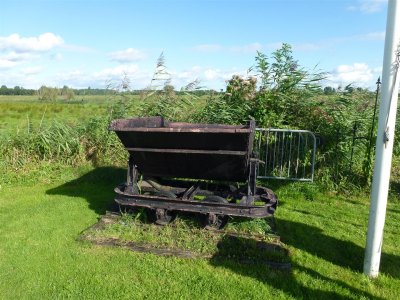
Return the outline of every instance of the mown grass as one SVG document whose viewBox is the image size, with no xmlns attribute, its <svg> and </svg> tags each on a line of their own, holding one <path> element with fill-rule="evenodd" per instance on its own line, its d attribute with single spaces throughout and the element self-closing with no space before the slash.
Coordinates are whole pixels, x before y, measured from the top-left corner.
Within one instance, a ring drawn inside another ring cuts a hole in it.
<svg viewBox="0 0 400 300">
<path fill-rule="evenodd" d="M 295 185 L 282 186 L 276 189 L 281 202 L 276 214 L 276 228 L 290 253 L 289 258 L 293 267 L 291 272 L 274 271 L 264 266 L 239 264 L 234 258 L 188 259 L 172 257 L 161 257 L 150 254 L 137 253 L 120 248 L 101 247 L 76 240 L 88 226 L 94 224 L 112 202 L 114 186 L 125 178 L 124 170 L 112 167 L 94 168 L 87 166 L 77 168 L 59 167 L 54 176 L 49 175 L 50 181 L 44 176 L 34 181 L 19 185 L 3 184 L 0 189 L 0 271 L 0 294 L 2 299 L 63 298 L 88 298 L 92 299 L 123 298 L 222 299 L 271 299 L 397 299 L 400 292 L 400 249 L 398 240 L 400 208 L 399 199 L 392 197 L 389 202 L 380 276 L 375 280 L 368 279 L 362 273 L 362 266 L 368 210 L 368 196 L 344 197 L 315 193 L 306 200 L 304 190 Z"/>
</svg>

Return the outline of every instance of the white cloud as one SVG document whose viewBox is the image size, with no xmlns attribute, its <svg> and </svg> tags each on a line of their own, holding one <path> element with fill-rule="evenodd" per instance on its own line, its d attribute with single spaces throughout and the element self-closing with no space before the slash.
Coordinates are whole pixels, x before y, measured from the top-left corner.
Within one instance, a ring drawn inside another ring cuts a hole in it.
<svg viewBox="0 0 400 300">
<path fill-rule="evenodd" d="M 240 46 L 236 46 L 230 47 L 230 51 L 238 53 L 253 53 L 257 51 L 261 51 L 263 47 L 261 44 L 256 42 L 251 44 Z"/>
<path fill-rule="evenodd" d="M 303 43 L 295 44 L 293 45 L 293 49 L 296 51 L 316 51 L 324 48 L 327 47 L 327 44 L 322 42 L 323 43 Z"/>
<path fill-rule="evenodd" d="M 193 66 L 192 68 L 183 70 L 184 71 L 173 71 L 169 73 L 171 73 L 171 77 L 176 81 L 178 80 L 179 81 L 187 83 L 192 81 L 199 77 L 203 69 L 202 67 L 198 66 Z"/>
<path fill-rule="evenodd" d="M 246 76 L 247 72 L 246 70 L 239 70 L 235 69 L 227 70 L 222 70 L 218 69 L 208 68 L 203 71 L 203 78 L 207 81 L 215 81 L 224 82 L 232 78 L 233 75 L 237 75 Z"/>
<path fill-rule="evenodd" d="M 95 78 L 104 79 L 114 78 L 126 75 L 131 76 L 137 74 L 139 70 L 139 66 L 132 64 L 128 65 L 120 65 L 116 67 L 110 68 L 106 68 L 100 71 L 93 74 Z"/>
<path fill-rule="evenodd" d="M 28 75 L 26 76 L 32 75 L 36 75 L 40 73 L 41 71 L 42 73 L 43 68 L 39 66 L 34 66 L 36 67 L 29 67 L 25 68 L 22 70 L 23 74 Z"/>
<path fill-rule="evenodd" d="M 14 67 L 17 63 L 16 62 L 6 58 L 2 57 L 0 57 L 0 69 L 6 69 Z"/>
<path fill-rule="evenodd" d="M 340 44 L 352 42 L 364 42 L 379 41 L 383 41 L 385 37 L 385 31 L 376 31 L 372 32 L 368 32 L 363 34 L 348 36 L 337 37 L 329 39 L 324 40 L 316 44 L 322 45 L 325 47 Z"/>
<path fill-rule="evenodd" d="M 381 11 L 386 4 L 388 0 L 358 0 L 357 4 L 355 5 L 348 6 L 348 10 L 355 11 L 360 11 L 364 13 L 375 13 Z"/>
<path fill-rule="evenodd" d="M 273 42 L 271 43 L 270 43 L 263 45 L 263 49 L 276 50 L 282 47 L 283 42 Z"/>
<path fill-rule="evenodd" d="M 111 83 L 117 85 L 122 82 L 123 78 L 126 76 L 130 81 L 132 89 L 138 89 L 146 87 L 149 83 L 151 79 L 152 73 L 141 69 L 137 65 L 131 64 L 121 65 L 110 68 L 106 68 L 92 72 L 87 72 L 78 69 L 60 72 L 55 76 L 53 85 L 58 86 L 66 85 L 78 88 L 82 88 L 90 86 L 95 87 L 105 88 L 108 83 Z"/>
<path fill-rule="evenodd" d="M 197 45 L 191 48 L 191 50 L 198 52 L 207 53 L 222 52 L 223 51 L 235 53 L 253 53 L 257 51 L 261 51 L 264 48 L 271 48 L 271 45 L 274 49 L 277 43 L 270 44 L 266 45 L 263 45 L 257 42 L 254 42 L 254 43 L 243 45 L 224 46 L 217 44 L 205 44 Z M 279 46 L 281 45 L 280 43 Z"/>
<path fill-rule="evenodd" d="M 3 58 L 15 62 L 20 62 L 32 60 L 37 58 L 39 57 L 35 54 L 29 53 L 20 53 L 13 51 L 12 51 L 3 56 Z"/>
<path fill-rule="evenodd" d="M 59 70 L 54 73 L 50 69 L 46 69 L 45 66 L 31 66 L 23 68 L 15 68 L 4 72 L 0 72 L 0 82 L 9 86 L 19 85 L 24 87 L 37 89 L 42 85 L 61 87 L 65 85 L 77 88 L 85 88 L 89 86 L 94 87 L 105 88 L 109 82 L 116 87 L 121 83 L 125 75 L 129 78 L 131 89 L 141 89 L 148 86 L 153 75 L 154 69 L 144 69 L 135 64 L 122 64 L 114 67 L 99 69 L 94 71 L 81 69 L 69 69 Z M 224 87 L 227 81 L 235 74 L 246 76 L 248 71 L 235 68 L 226 69 L 198 66 L 198 65 L 188 69 L 178 70 L 169 70 L 172 80 L 171 84 L 178 89 L 198 79 L 200 82 L 200 86 L 210 89 L 219 89 Z M 3 61 L 0 58 L 0 67 Z"/>
<path fill-rule="evenodd" d="M 75 45 L 71 44 L 63 44 L 59 47 L 61 48 L 71 52 L 84 53 L 91 53 L 96 52 L 96 50 L 92 48 L 84 46 Z"/>
<path fill-rule="evenodd" d="M 34 54 L 28 53 L 19 53 L 12 51 L 6 54 L 2 55 L 0 55 L 0 69 L 12 68 L 13 67 L 23 62 L 24 62 L 36 59 L 38 56 Z"/>
<path fill-rule="evenodd" d="M 57 47 L 64 45 L 64 42 L 62 38 L 52 33 L 43 33 L 36 37 L 22 37 L 18 34 L 12 34 L 8 36 L 0 36 L 0 68 L 12 68 L 22 63 L 24 63 L 39 59 L 43 52 L 50 51 Z"/>
<path fill-rule="evenodd" d="M 227 70 L 222 70 L 218 68 L 194 66 L 192 68 L 180 71 L 171 72 L 172 78 L 172 83 L 175 87 L 179 87 L 184 86 L 196 79 L 200 81 L 200 85 L 208 89 L 219 89 L 225 85 L 227 80 L 228 80 L 235 74 L 243 76 L 247 76 L 247 71 L 234 68 Z"/>
<path fill-rule="evenodd" d="M 21 86 L 25 88 L 29 88 L 36 89 L 40 87 L 40 86 L 44 84 L 48 85 L 49 83 L 45 81 L 41 81 L 43 80 L 38 76 L 29 76 L 23 72 L 25 71 L 23 70 L 17 69 L 16 70 L 7 72 L 0 72 L 0 82 L 8 87 Z M 28 70 L 24 70 L 26 71 L 30 71 Z"/>
<path fill-rule="evenodd" d="M 137 49 L 133 48 L 127 48 L 129 49 L 119 51 L 111 52 L 109 55 L 112 61 L 116 61 L 120 63 L 126 63 L 141 60 L 145 58 L 145 54 L 141 51 Z"/>
<path fill-rule="evenodd" d="M 385 37 L 385 31 L 377 31 L 375 32 L 369 32 L 364 34 L 358 35 L 338 37 L 319 41 L 315 42 L 293 44 L 293 49 L 296 51 L 316 51 L 320 50 L 334 47 L 336 45 L 353 42 L 365 42 L 384 41 Z"/>
<path fill-rule="evenodd" d="M 218 52 L 224 49 L 224 47 L 218 44 L 203 44 L 201 45 L 197 45 L 193 47 L 192 46 L 192 50 L 196 51 L 197 52 L 212 53 L 210 52 Z"/>
<path fill-rule="evenodd" d="M 214 80 L 219 76 L 220 70 L 216 69 L 208 69 L 204 71 L 204 76 L 206 80 Z"/>
<path fill-rule="evenodd" d="M 34 54 L 28 53 L 18 53 L 13 51 L 8 53 L 1 56 L 0 57 L 0 69 L 12 68 L 21 63 L 36 59 L 38 56 Z"/>
<path fill-rule="evenodd" d="M 349 84 L 353 84 L 358 87 L 372 87 L 379 73 L 380 69 L 378 68 L 372 68 L 365 63 L 355 63 L 351 65 L 341 65 L 334 69 L 328 77 L 327 80 L 327 85 L 334 86 L 345 86 Z"/>
<path fill-rule="evenodd" d="M 291 44 L 294 50 L 297 51 L 308 52 L 317 51 L 334 47 L 336 45 L 352 42 L 363 42 L 384 41 L 385 35 L 385 31 L 375 31 L 373 32 L 368 32 L 364 34 L 330 38 L 323 40 L 312 42 L 295 43 Z M 274 51 L 282 47 L 283 42 L 275 42 L 263 44 L 255 41 L 254 43 L 243 45 L 224 46 L 217 44 L 208 44 L 198 45 L 191 48 L 192 51 L 207 53 L 223 52 L 228 53 L 254 53 L 257 51 Z"/>
<path fill-rule="evenodd" d="M 383 67 L 381 66 L 379 67 L 373 68 L 373 73 L 376 74 L 382 74 Z"/>
<path fill-rule="evenodd" d="M 362 35 L 356 36 L 357 39 L 361 41 L 384 41 L 385 37 L 385 31 L 381 31 L 379 32 L 372 32 Z"/>
<path fill-rule="evenodd" d="M 61 61 L 63 59 L 63 55 L 60 53 L 54 53 L 56 54 L 52 54 L 50 57 L 52 60 L 57 61 Z"/>
<path fill-rule="evenodd" d="M 18 34 L 13 34 L 4 37 L 0 37 L 0 50 L 7 51 L 13 51 L 18 53 L 25 52 L 36 52 L 47 51 L 59 46 L 65 43 L 62 38 L 52 33 L 43 33 L 36 37 L 22 37 Z"/>
</svg>

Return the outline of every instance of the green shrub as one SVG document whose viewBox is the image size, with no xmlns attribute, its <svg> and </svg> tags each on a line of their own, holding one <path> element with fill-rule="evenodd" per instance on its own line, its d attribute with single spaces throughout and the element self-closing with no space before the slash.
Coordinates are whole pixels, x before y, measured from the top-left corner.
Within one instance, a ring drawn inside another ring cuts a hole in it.
<svg viewBox="0 0 400 300">
<path fill-rule="evenodd" d="M 329 186 L 333 183 L 346 185 L 353 180 L 358 185 L 368 184 L 371 173 L 372 156 L 368 154 L 371 150 L 367 148 L 369 144 L 369 135 L 371 128 L 374 95 L 370 92 L 362 89 L 355 89 L 350 86 L 337 92 L 325 93 L 321 86 L 327 74 L 314 70 L 308 71 L 301 67 L 293 57 L 290 45 L 284 43 L 281 48 L 272 53 L 271 58 L 258 51 L 255 61 L 254 74 L 246 78 L 235 75 L 228 81 L 226 92 L 223 96 L 210 98 L 204 107 L 193 116 L 196 121 L 210 123 L 245 124 L 250 118 L 255 119 L 257 126 L 267 128 L 282 128 L 305 129 L 316 133 L 320 141 L 317 158 L 317 177 Z M 352 134 L 355 125 L 357 143 L 353 146 Z M 350 157 L 353 148 L 353 158 Z"/>
<path fill-rule="evenodd" d="M 24 172 L 27 166 L 35 165 L 39 165 L 43 163 L 60 163 L 66 165 L 79 165 L 86 162 L 90 162 L 96 166 L 105 164 L 124 165 L 126 161 L 126 152 L 115 134 L 108 131 L 108 127 L 109 123 L 108 118 L 100 117 L 90 119 L 90 120 L 77 126 L 55 121 L 47 127 L 32 129 L 28 131 L 21 132 L 6 136 L 1 136 L 0 145 L 0 167 L 6 174 L 7 171 L 18 172 Z"/>
<path fill-rule="evenodd" d="M 58 88 L 47 87 L 45 86 L 41 86 L 37 92 L 38 98 L 39 100 L 50 101 L 55 101 L 57 98 L 59 94 L 59 92 Z"/>
</svg>

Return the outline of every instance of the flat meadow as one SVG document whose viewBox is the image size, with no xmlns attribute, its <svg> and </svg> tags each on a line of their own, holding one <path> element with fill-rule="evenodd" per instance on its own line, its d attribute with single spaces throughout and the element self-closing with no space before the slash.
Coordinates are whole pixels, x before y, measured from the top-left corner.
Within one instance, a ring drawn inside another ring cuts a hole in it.
<svg viewBox="0 0 400 300">
<path fill-rule="evenodd" d="M 150 225 L 135 216 L 124 215 L 104 231 L 92 233 L 102 237 L 133 240 L 161 241 L 172 247 L 175 243 L 185 246 L 189 240 L 193 248 L 209 249 L 210 257 L 185 258 L 136 252 L 123 247 L 100 246 L 82 239 L 82 235 L 103 216 L 113 203 L 113 188 L 126 178 L 122 163 L 114 163 L 110 160 L 88 161 L 88 155 L 106 150 L 98 148 L 84 140 L 90 153 L 80 153 L 82 149 L 71 142 L 59 151 L 69 151 L 78 158 L 71 162 L 57 159 L 63 154 L 42 150 L 48 159 L 40 164 L 35 160 L 10 162 L 3 170 L 0 184 L 0 299 L 52 299 L 56 298 L 107 299 L 270 299 L 398 299 L 400 294 L 400 197 L 398 193 L 397 159 L 394 168 L 394 180 L 390 192 L 382 251 L 381 272 L 377 279 L 368 279 L 362 272 L 369 205 L 369 190 L 365 189 L 340 192 L 318 188 L 317 184 L 299 183 L 259 182 L 275 190 L 279 203 L 273 222 L 282 247 L 288 251 L 283 260 L 291 265 L 291 270 L 280 270 L 261 263 L 245 264 L 235 256 L 225 255 L 224 244 L 214 249 L 203 228 L 192 230 L 186 221 L 187 216 L 179 216 L 174 225 L 166 225 L 161 234 L 158 226 Z M 113 101 L 104 96 L 78 96 L 71 101 L 40 102 L 33 96 L 0 96 L 0 135 L 7 140 L 20 133 L 25 137 L 57 121 L 72 128 L 94 117 L 107 120 Z M 260 234 L 260 223 L 231 218 L 230 222 L 239 223 L 250 231 L 255 230 Z M 0 161 L 11 161 L 8 156 L 27 144 L 15 143 L 13 152 L 0 152 Z M 112 156 L 122 150 L 111 136 L 106 141 L 113 149 Z M 196 240 L 189 236 L 194 233 L 204 239 Z M 137 98 L 132 111 L 142 104 Z M 47 144 L 42 140 L 40 147 Z M 141 229 L 145 225 L 147 233 Z"/>
<path fill-rule="evenodd" d="M 106 96 L 81 96 L 72 101 L 59 101 L 53 102 L 43 101 L 39 101 L 36 96 L 10 96 L 0 95 L 0 133 L 10 132 L 11 133 L 21 131 L 28 130 L 31 125 L 36 126 L 43 126 L 54 120 L 73 123 L 86 119 L 91 116 L 98 115 L 106 115 L 109 101 Z"/>
</svg>

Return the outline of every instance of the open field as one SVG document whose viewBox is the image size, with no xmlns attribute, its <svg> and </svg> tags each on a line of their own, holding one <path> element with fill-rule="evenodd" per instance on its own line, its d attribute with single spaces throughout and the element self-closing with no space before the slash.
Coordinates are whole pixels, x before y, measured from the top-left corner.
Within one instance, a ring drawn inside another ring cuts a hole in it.
<svg viewBox="0 0 400 300">
<path fill-rule="evenodd" d="M 46 102 L 38 101 L 36 96 L 0 96 L 0 134 L 8 133 L 12 133 L 29 130 L 29 126 L 34 127 L 45 126 L 49 123 L 55 120 L 64 122 L 75 123 L 97 115 L 106 115 L 108 109 L 110 105 L 110 101 L 104 96 L 85 96 L 73 101 L 66 101 Z"/>
<path fill-rule="evenodd" d="M 36 96 L 8 96 L 0 95 L 0 134 L 13 133 L 30 130 L 49 124 L 53 121 L 58 121 L 71 124 L 76 124 L 97 116 L 101 116 L 108 117 L 110 112 L 113 108 L 113 106 L 119 99 L 108 95 L 98 95 L 78 96 L 73 100 L 66 101 L 60 99 L 54 102 L 44 101 L 39 101 Z M 143 102 L 138 95 L 130 95 L 128 100 L 132 110 L 135 111 Z M 197 97 L 192 104 L 196 108 L 204 104 L 207 96 Z"/>
</svg>

